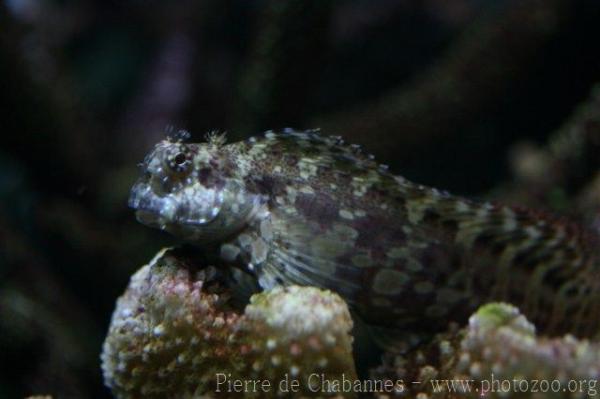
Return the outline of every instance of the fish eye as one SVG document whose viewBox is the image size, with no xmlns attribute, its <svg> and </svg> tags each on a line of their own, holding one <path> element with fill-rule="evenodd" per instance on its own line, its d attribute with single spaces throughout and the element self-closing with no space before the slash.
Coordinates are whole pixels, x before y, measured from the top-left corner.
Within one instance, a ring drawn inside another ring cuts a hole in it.
<svg viewBox="0 0 600 399">
<path fill-rule="evenodd" d="M 168 158 L 167 164 L 171 170 L 178 173 L 183 172 L 186 170 L 190 163 L 189 158 L 185 152 L 178 152 Z"/>
<path fill-rule="evenodd" d="M 174 162 L 175 164 L 180 166 L 184 164 L 185 163 L 187 159 L 185 154 L 182 152 L 180 152 L 176 154 L 174 158 Z"/>
</svg>

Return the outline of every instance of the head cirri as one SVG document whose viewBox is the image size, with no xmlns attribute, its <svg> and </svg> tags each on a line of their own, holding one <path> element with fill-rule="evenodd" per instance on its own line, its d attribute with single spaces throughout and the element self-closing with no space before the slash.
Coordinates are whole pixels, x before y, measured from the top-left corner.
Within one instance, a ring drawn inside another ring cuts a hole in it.
<svg viewBox="0 0 600 399">
<path fill-rule="evenodd" d="M 223 150 L 224 136 L 209 135 L 207 143 L 188 143 L 189 135 L 186 131 L 179 131 L 157 144 L 141 164 L 141 176 L 132 188 L 128 205 L 135 210 L 138 221 L 149 226 L 161 229 L 186 239 L 208 240 L 235 228 L 238 224 L 242 223 L 245 216 L 242 211 L 251 206 L 252 199 L 246 200 L 240 182 L 235 178 L 227 152 Z M 233 205 L 232 201 L 242 202 Z"/>
</svg>

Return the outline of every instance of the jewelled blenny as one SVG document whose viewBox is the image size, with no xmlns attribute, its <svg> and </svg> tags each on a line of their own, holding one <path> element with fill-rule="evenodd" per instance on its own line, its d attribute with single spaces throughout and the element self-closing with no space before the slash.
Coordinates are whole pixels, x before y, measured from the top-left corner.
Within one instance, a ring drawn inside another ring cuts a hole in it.
<svg viewBox="0 0 600 399">
<path fill-rule="evenodd" d="M 129 202 L 141 223 L 159 228 L 214 252 L 224 261 L 239 266 L 254 275 L 263 289 L 284 284 L 310 285 L 330 289 L 341 295 L 358 315 L 370 325 L 422 334 L 444 329 L 450 321 L 464 322 L 477 306 L 491 300 L 506 300 L 520 307 L 525 314 L 549 332 L 574 332 L 580 336 L 599 331 L 600 307 L 598 238 L 570 222 L 536 212 L 484 202 L 475 202 L 411 182 L 390 172 L 357 146 L 345 144 L 341 138 L 324 136 L 317 131 L 296 131 L 287 129 L 280 133 L 267 132 L 259 138 L 226 144 L 223 135 L 210 135 L 205 143 L 189 143 L 186 132 L 180 132 L 158 143 L 141 164 L 143 174 L 132 189 Z"/>
</svg>

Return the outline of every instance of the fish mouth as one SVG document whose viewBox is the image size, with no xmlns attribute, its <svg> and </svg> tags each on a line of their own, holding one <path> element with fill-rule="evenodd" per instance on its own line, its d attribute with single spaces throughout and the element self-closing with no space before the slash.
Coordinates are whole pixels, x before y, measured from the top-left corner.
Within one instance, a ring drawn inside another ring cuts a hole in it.
<svg viewBox="0 0 600 399">
<path fill-rule="evenodd" d="M 153 193 L 149 185 L 141 183 L 137 183 L 132 187 L 128 201 L 128 206 L 134 210 L 139 211 L 160 215 L 165 211 L 162 209 L 168 209 L 167 202 L 167 197 L 161 197 Z"/>
<path fill-rule="evenodd" d="M 175 194 L 157 195 L 148 184 L 142 183 L 134 184 L 128 200 L 128 206 L 136 211 L 136 218 L 143 224 L 159 228 L 164 230 L 172 225 L 195 227 L 204 226 L 215 220 L 221 209 L 223 201 L 222 193 L 212 190 L 205 190 L 194 195 Z"/>
</svg>

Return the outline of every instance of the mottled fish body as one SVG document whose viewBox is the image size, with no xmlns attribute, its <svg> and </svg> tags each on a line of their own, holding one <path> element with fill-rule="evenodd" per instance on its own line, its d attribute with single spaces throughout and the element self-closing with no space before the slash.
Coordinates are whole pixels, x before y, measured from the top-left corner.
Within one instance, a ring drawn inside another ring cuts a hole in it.
<svg viewBox="0 0 600 399">
<path fill-rule="evenodd" d="M 600 323 L 599 269 L 597 240 L 571 223 L 522 209 L 472 201 L 416 184 L 393 174 L 356 146 L 345 144 L 340 138 L 323 136 L 315 131 L 302 132 L 287 130 L 281 133 L 268 132 L 262 137 L 226 145 L 222 136 L 211 136 L 206 143 L 189 143 L 181 136 L 161 141 L 143 161 L 141 178 L 133 187 L 130 202 L 140 222 L 162 229 L 191 242 L 217 249 L 219 256 L 228 263 L 240 265 L 255 275 L 264 290 L 282 284 L 310 285 L 330 289 L 340 294 L 368 324 L 422 334 L 441 330 L 450 321 L 463 322 L 476 307 L 489 300 L 506 300 L 520 306 L 526 315 L 550 332 L 580 331 L 585 335 L 597 331 Z"/>
</svg>

